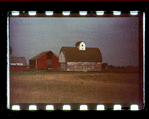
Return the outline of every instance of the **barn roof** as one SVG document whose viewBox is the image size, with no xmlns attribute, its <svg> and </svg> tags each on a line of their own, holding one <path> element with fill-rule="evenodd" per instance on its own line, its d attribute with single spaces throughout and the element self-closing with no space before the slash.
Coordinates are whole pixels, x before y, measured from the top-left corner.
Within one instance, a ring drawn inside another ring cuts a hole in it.
<svg viewBox="0 0 149 119">
<path fill-rule="evenodd" d="M 51 51 L 45 51 L 43 52 L 42 52 L 35 56 L 30 59 L 31 60 L 35 60 L 43 56 L 47 53 Z"/>
<path fill-rule="evenodd" d="M 48 53 L 50 52 L 56 56 L 58 55 L 56 55 L 51 51 L 45 51 L 43 52 L 42 52 L 28 60 L 36 60 Z"/>
<path fill-rule="evenodd" d="M 27 66 L 27 63 L 25 57 L 10 57 L 10 63 L 21 63 L 22 64 L 17 66 Z M 17 65 L 18 64 L 16 64 L 16 65 Z"/>
<path fill-rule="evenodd" d="M 86 50 L 79 50 L 78 48 L 74 47 L 62 47 L 60 53 L 62 50 L 64 54 L 66 59 L 66 62 L 102 62 L 102 56 L 100 51 L 99 48 L 86 48 Z"/>
</svg>

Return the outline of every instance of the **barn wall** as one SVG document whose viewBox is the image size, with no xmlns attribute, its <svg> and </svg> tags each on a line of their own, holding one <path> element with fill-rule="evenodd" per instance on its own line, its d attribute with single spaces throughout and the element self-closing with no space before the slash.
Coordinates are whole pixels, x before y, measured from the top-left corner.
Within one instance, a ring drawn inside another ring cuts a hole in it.
<svg viewBox="0 0 149 119">
<path fill-rule="evenodd" d="M 66 71 L 66 65 L 67 67 L 66 63 L 59 63 L 59 67 L 60 71 Z"/>
<path fill-rule="evenodd" d="M 47 68 L 52 68 L 52 59 L 47 59 Z"/>
<path fill-rule="evenodd" d="M 66 71 L 101 71 L 102 69 L 102 63 L 98 62 L 67 62 L 67 67 Z"/>
<path fill-rule="evenodd" d="M 57 56 L 53 55 L 52 56 L 52 68 L 54 69 L 58 69 L 59 67 L 59 58 Z"/>
<path fill-rule="evenodd" d="M 37 69 L 42 69 L 47 68 L 47 55 L 45 55 L 36 60 L 37 62 Z"/>
<path fill-rule="evenodd" d="M 59 56 L 59 62 L 63 62 L 64 64 L 65 60 L 65 57 L 63 52 L 61 52 Z"/>
<path fill-rule="evenodd" d="M 22 71 L 27 70 L 27 66 L 10 66 L 10 71 Z"/>
</svg>

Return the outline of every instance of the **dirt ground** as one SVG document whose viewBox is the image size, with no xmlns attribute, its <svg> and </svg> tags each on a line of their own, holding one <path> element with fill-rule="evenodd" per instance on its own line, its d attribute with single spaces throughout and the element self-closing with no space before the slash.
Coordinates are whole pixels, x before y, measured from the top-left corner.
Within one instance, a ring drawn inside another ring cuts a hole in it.
<svg viewBox="0 0 149 119">
<path fill-rule="evenodd" d="M 35 75 L 10 75 L 10 102 L 13 103 L 119 103 L 138 103 L 139 101 L 139 74 L 119 74 L 101 73 L 79 74 L 75 73 L 77 74 L 57 74 Z"/>
</svg>

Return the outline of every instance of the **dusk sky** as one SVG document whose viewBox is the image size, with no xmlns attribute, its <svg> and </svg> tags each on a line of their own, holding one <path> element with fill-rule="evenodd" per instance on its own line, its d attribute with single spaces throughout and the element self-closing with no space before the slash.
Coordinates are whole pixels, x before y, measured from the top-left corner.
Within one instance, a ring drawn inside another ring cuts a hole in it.
<svg viewBox="0 0 149 119">
<path fill-rule="evenodd" d="M 109 63 L 107 65 L 122 66 L 130 66 L 128 65 L 138 66 L 139 60 L 138 61 L 139 55 L 138 45 L 139 31 L 139 19 L 136 17 L 82 17 L 84 18 L 78 17 L 66 17 L 68 18 L 60 17 L 51 17 L 53 18 L 47 17 L 10 17 L 10 45 L 13 51 L 11 56 L 20 57 L 25 57 L 28 64 L 29 59 L 40 53 L 44 51 L 48 51 L 50 50 L 58 56 L 60 51 L 61 47 L 66 46 L 71 47 L 75 47 L 75 43 L 79 41 L 83 41 L 86 43 L 86 47 L 95 47 L 99 48 L 102 54 L 103 62 Z"/>
</svg>

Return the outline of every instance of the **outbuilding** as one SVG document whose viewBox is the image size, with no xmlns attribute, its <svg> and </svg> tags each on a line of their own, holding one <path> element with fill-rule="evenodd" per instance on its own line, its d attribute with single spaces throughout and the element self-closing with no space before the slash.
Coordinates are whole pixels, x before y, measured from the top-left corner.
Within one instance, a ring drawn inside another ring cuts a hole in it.
<svg viewBox="0 0 149 119">
<path fill-rule="evenodd" d="M 10 71 L 22 71 L 27 70 L 27 63 L 25 57 L 10 57 Z"/>
<path fill-rule="evenodd" d="M 59 57 L 56 55 L 51 51 L 46 51 L 42 52 L 39 54 L 30 59 L 29 60 L 29 68 L 32 69 L 58 69 L 59 67 Z"/>
<path fill-rule="evenodd" d="M 99 48 L 86 47 L 86 46 L 85 42 L 81 41 L 80 41 L 75 44 L 75 47 L 62 47 L 59 54 L 59 67 L 60 71 L 101 71 L 102 69 L 102 56 L 100 51 Z"/>
</svg>

